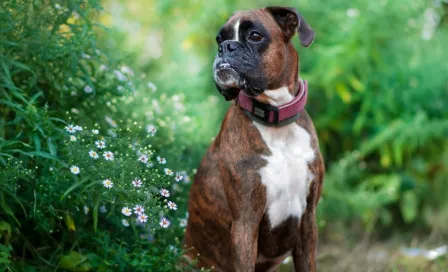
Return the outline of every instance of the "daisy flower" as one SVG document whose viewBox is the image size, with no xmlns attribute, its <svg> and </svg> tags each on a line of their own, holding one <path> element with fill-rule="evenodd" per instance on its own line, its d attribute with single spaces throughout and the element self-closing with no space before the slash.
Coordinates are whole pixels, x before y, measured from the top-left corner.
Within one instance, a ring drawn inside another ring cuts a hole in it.
<svg viewBox="0 0 448 272">
<path fill-rule="evenodd" d="M 103 181 L 104 188 L 105 187 L 109 189 L 113 187 L 113 182 L 109 179 L 107 179 Z"/>
<path fill-rule="evenodd" d="M 84 92 L 87 93 L 92 93 L 93 92 L 93 88 L 90 86 L 88 85 L 84 87 Z"/>
<path fill-rule="evenodd" d="M 62 7 L 58 4 L 54 4 L 56 5 L 54 7 L 58 10 L 62 9 L 60 8 Z"/>
<path fill-rule="evenodd" d="M 128 221 L 129 220 L 123 219 L 122 218 L 122 222 L 121 220 L 123 226 L 125 227 L 129 227 L 130 225 Z"/>
<path fill-rule="evenodd" d="M 174 202 L 168 201 L 167 205 L 170 210 L 177 210 L 177 206 Z"/>
<path fill-rule="evenodd" d="M 146 155 L 140 155 L 139 159 L 137 160 L 141 161 L 141 162 L 146 164 L 148 161 L 148 156 Z"/>
<path fill-rule="evenodd" d="M 160 164 L 166 164 L 166 159 L 164 158 L 162 158 L 159 156 L 158 155 L 157 160 Z"/>
<path fill-rule="evenodd" d="M 65 130 L 72 134 L 73 133 L 75 133 L 77 131 L 75 127 L 76 126 L 70 125 L 69 125 L 65 127 Z"/>
<path fill-rule="evenodd" d="M 105 65 L 103 64 L 99 66 L 99 70 L 102 71 L 106 70 L 108 67 Z"/>
<path fill-rule="evenodd" d="M 98 153 L 96 151 L 90 150 L 89 152 L 89 156 L 93 158 L 94 159 L 98 159 L 99 157 Z"/>
<path fill-rule="evenodd" d="M 144 211 L 144 207 L 141 205 L 136 205 L 134 208 L 134 213 L 138 215 L 143 214 Z"/>
<path fill-rule="evenodd" d="M 86 216 L 88 214 L 90 209 L 86 206 L 83 207 L 83 209 Z"/>
<path fill-rule="evenodd" d="M 160 194 L 164 197 L 168 198 L 170 195 L 169 191 L 166 189 L 161 189 L 160 192 Z"/>
<path fill-rule="evenodd" d="M 172 176 L 174 174 L 172 170 L 168 168 L 165 168 L 164 171 L 166 175 Z"/>
<path fill-rule="evenodd" d="M 99 130 L 95 129 L 94 130 L 93 128 L 92 133 L 96 135 L 99 134 Z"/>
<path fill-rule="evenodd" d="M 168 228 L 170 226 L 170 222 L 167 218 L 163 218 L 159 221 L 161 222 L 159 223 L 161 227 L 166 228 Z"/>
<path fill-rule="evenodd" d="M 183 175 L 182 175 L 179 173 L 177 173 L 175 179 L 178 183 L 179 182 L 183 179 Z"/>
<path fill-rule="evenodd" d="M 132 215 L 132 211 L 131 209 L 127 207 L 123 207 L 121 211 L 125 216 L 129 216 Z"/>
<path fill-rule="evenodd" d="M 147 125 L 146 129 L 148 133 L 152 136 L 156 136 L 155 135 L 157 131 L 154 125 Z"/>
<path fill-rule="evenodd" d="M 139 214 L 137 218 L 139 222 L 144 223 L 146 223 L 148 219 L 148 216 L 142 213 L 140 214 Z"/>
<path fill-rule="evenodd" d="M 71 172 L 76 175 L 80 173 L 80 168 L 77 166 L 71 166 L 70 169 Z"/>
<path fill-rule="evenodd" d="M 106 146 L 105 142 L 101 140 L 97 141 L 95 141 L 95 143 L 96 147 L 100 149 L 104 149 Z"/>
<path fill-rule="evenodd" d="M 75 136 L 71 135 L 70 136 L 70 141 L 75 142 L 77 139 Z"/>
<path fill-rule="evenodd" d="M 107 160 L 114 160 L 114 156 L 112 152 L 108 151 L 104 152 L 106 153 L 103 153 L 103 157 Z"/>
<path fill-rule="evenodd" d="M 180 219 L 179 224 L 179 226 L 183 228 L 186 227 L 187 223 L 187 219 Z"/>
<path fill-rule="evenodd" d="M 104 206 L 100 206 L 99 211 L 102 213 L 106 213 L 107 211 L 107 210 L 106 206 L 102 205 Z"/>
<path fill-rule="evenodd" d="M 74 127 L 76 131 L 83 131 L 83 128 L 81 126 L 77 125 Z"/>
<path fill-rule="evenodd" d="M 141 187 L 142 185 L 142 181 L 138 179 L 132 181 L 132 185 L 136 187 Z"/>
</svg>

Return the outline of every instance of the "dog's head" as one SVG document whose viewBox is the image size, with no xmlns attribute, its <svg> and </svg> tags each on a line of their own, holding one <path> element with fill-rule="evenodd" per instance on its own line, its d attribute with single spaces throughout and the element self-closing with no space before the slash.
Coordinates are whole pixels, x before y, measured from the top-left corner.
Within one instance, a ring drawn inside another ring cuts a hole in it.
<svg viewBox="0 0 448 272">
<path fill-rule="evenodd" d="M 260 95 L 265 89 L 276 89 L 286 85 L 293 88 L 298 76 L 298 56 L 291 42 L 291 38 L 298 32 L 301 45 L 307 47 L 313 42 L 315 33 L 302 17 L 294 8 L 278 7 L 268 7 L 258 10 L 234 13 L 220 30 L 216 38 L 218 45 L 218 51 L 214 63 L 214 78 L 217 88 L 226 100 L 232 100 L 238 96 L 239 91 L 244 90 L 250 95 L 255 96 Z"/>
</svg>

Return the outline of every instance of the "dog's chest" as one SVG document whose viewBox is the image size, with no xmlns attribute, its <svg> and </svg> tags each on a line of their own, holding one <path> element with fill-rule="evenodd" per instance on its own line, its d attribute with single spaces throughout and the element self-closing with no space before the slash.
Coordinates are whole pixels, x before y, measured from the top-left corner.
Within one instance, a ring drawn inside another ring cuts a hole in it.
<svg viewBox="0 0 448 272">
<path fill-rule="evenodd" d="M 266 206 L 265 211 L 268 215 L 272 229 L 276 227 L 290 216 L 301 217 L 305 210 L 307 205 L 306 200 L 309 190 L 309 186 L 313 176 L 309 169 L 308 164 L 315 159 L 314 151 L 311 146 L 311 137 L 307 131 L 295 123 L 290 124 L 283 127 L 268 127 L 254 122 L 268 148 L 272 154 L 262 157 L 267 160 L 267 165 L 259 170 L 262 184 L 266 187 Z"/>
</svg>

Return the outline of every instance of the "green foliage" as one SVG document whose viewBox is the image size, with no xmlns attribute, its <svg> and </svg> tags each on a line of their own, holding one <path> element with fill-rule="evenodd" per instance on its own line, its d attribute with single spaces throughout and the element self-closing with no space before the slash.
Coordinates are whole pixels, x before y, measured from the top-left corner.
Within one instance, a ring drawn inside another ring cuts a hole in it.
<svg viewBox="0 0 448 272">
<path fill-rule="evenodd" d="M 180 194 L 187 189 L 189 160 L 185 137 L 175 143 L 176 136 L 192 133 L 196 123 L 182 114 L 182 96 L 162 97 L 150 100 L 148 95 L 157 88 L 123 63 L 120 54 L 110 54 L 98 48 L 96 32 L 102 27 L 93 20 L 101 10 L 99 1 L 70 1 L 48 5 L 47 1 L 3 1 L 0 5 L 0 69 L 0 219 L 0 238 L 3 243 L 0 248 L 0 262 L 13 271 L 64 269 L 70 271 L 95 271 L 133 268 L 133 271 L 173 271 L 178 258 L 182 255 L 180 239 L 185 223 L 185 198 L 179 199 Z M 147 109 L 149 104 L 160 109 L 150 113 L 137 116 L 133 111 Z M 137 214 L 137 205 L 146 209 Z M 170 109 L 167 104 L 174 104 L 176 111 Z"/>
<path fill-rule="evenodd" d="M 234 10 L 266 6 L 268 1 L 164 1 L 142 0 L 116 2 L 93 0 L 41 1 L 7 0 L 0 2 L 0 260 L 11 271 L 45 271 L 58 269 L 72 271 L 157 271 L 190 270 L 178 266 L 186 214 L 189 176 L 193 175 L 207 147 L 218 131 L 228 105 L 216 91 L 211 74 L 211 68 L 216 50 L 214 38 L 219 28 Z M 319 225 L 326 238 L 346 227 L 360 226 L 366 234 L 406 230 L 431 230 L 447 235 L 448 209 L 446 179 L 448 175 L 448 113 L 446 109 L 448 85 L 448 60 L 447 3 L 435 5 L 426 1 L 392 1 L 302 0 L 294 4 L 318 34 L 311 48 L 299 48 L 298 39 L 293 40 L 301 56 L 301 77 L 309 80 L 310 96 L 307 108 L 317 129 L 327 168 L 324 190 L 318 211 Z M 125 207 L 132 208 L 138 204 L 144 206 L 148 222 L 138 223 L 135 215 L 127 216 L 121 211 Z M 160 221 L 164 216 L 172 222 L 168 228 L 161 228 Z M 272 5 L 292 5 L 289 1 L 269 1 Z M 159 195 L 163 187 L 171 192 L 168 198 Z M 177 203 L 177 210 L 168 209 L 168 200 Z M 98 148 L 95 142 L 103 140 L 106 145 L 105 149 Z M 113 153 L 114 160 L 105 160 L 107 150 Z M 141 155 L 148 155 L 148 163 L 138 161 Z M 112 188 L 104 187 L 106 178 L 113 182 Z M 142 187 L 132 186 L 132 180 L 142 181 Z M 97 160 L 88 155 L 90 151 L 98 152 Z"/>
<path fill-rule="evenodd" d="M 197 134 L 208 140 L 217 133 L 227 105 L 216 91 L 210 73 L 216 49 L 214 38 L 220 27 L 234 10 L 252 9 L 269 5 L 295 6 L 317 33 L 314 44 L 309 48 L 301 48 L 296 37 L 294 43 L 301 57 L 301 77 L 309 80 L 310 96 L 307 108 L 318 131 L 321 149 L 325 157 L 327 172 L 323 198 L 319 207 L 319 225 L 326 231 L 341 221 L 344 226 L 361 223 L 369 228 L 389 230 L 393 226 L 400 228 L 434 229 L 439 215 L 448 204 L 444 196 L 448 191 L 442 184 L 446 181 L 448 120 L 447 97 L 448 64 L 440 60 L 448 59 L 447 14 L 447 4 L 443 1 L 395 1 L 309 1 L 305 0 L 292 4 L 286 1 L 202 1 L 188 2 L 135 0 L 132 4 L 121 0 L 125 8 L 102 18 L 122 32 L 114 33 L 121 40 L 112 44 L 118 48 L 128 48 L 141 70 L 149 71 L 154 81 L 162 87 L 165 94 L 183 92 L 188 106 L 186 112 L 197 118 L 202 127 L 198 127 Z M 448 229 L 437 224 L 437 231 L 448 235 Z M 158 39 L 145 40 L 147 33 L 154 34 Z M 152 6 L 149 10 L 142 11 L 136 6 Z M 139 28 L 128 27 L 139 23 Z M 423 217 L 424 213 L 428 214 L 429 221 Z M 109 38 L 101 41 L 110 44 Z M 163 54 L 154 54 L 160 50 Z"/>
</svg>

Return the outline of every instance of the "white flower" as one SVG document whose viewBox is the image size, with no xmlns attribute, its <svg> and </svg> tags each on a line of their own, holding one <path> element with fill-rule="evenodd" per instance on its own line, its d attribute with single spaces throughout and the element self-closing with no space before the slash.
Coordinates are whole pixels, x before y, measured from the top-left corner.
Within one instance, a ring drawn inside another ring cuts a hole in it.
<svg viewBox="0 0 448 272">
<path fill-rule="evenodd" d="M 95 143 L 96 147 L 100 149 L 104 149 L 106 146 L 105 142 L 101 140 L 97 141 L 95 141 Z"/>
<path fill-rule="evenodd" d="M 161 189 L 160 192 L 161 195 L 167 198 L 171 195 L 170 194 L 169 191 L 165 189 Z"/>
<path fill-rule="evenodd" d="M 166 228 L 168 228 L 170 226 L 170 222 L 167 218 L 163 218 L 159 221 L 161 222 L 159 223 L 161 227 Z"/>
<path fill-rule="evenodd" d="M 166 164 L 166 159 L 164 158 L 162 158 L 159 156 L 158 155 L 157 160 L 160 164 Z"/>
<path fill-rule="evenodd" d="M 49 170 L 50 171 L 52 172 L 54 170 L 53 167 L 50 167 Z"/>
<path fill-rule="evenodd" d="M 71 166 L 70 169 L 71 172 L 76 175 L 80 173 L 80 168 L 77 166 Z"/>
<path fill-rule="evenodd" d="M 83 209 L 86 216 L 88 214 L 90 209 L 86 206 L 83 207 Z"/>
<path fill-rule="evenodd" d="M 186 227 L 187 223 L 187 219 L 180 219 L 179 224 L 179 226 L 183 228 Z"/>
<path fill-rule="evenodd" d="M 154 125 L 147 125 L 146 129 L 148 133 L 152 136 L 156 136 L 155 135 L 157 131 Z"/>
<path fill-rule="evenodd" d="M 106 213 L 107 211 L 107 210 L 106 206 L 102 205 L 101 207 L 100 205 L 99 211 L 102 213 Z"/>
<path fill-rule="evenodd" d="M 151 82 L 150 81 L 147 85 L 149 89 L 153 92 L 157 91 L 157 87 Z"/>
<path fill-rule="evenodd" d="M 138 179 L 132 181 L 132 185 L 136 187 L 141 187 L 142 185 L 142 181 Z"/>
<path fill-rule="evenodd" d="M 77 139 L 75 136 L 71 135 L 70 136 L 70 141 L 75 142 Z"/>
<path fill-rule="evenodd" d="M 143 206 L 141 205 L 137 205 L 132 209 L 134 209 L 134 213 L 138 215 L 142 214 L 145 210 Z"/>
<path fill-rule="evenodd" d="M 118 86 L 117 89 L 117 91 L 122 92 L 126 89 L 122 86 Z"/>
<path fill-rule="evenodd" d="M 178 251 L 178 249 L 173 245 L 169 245 L 169 250 L 174 253 L 176 254 Z"/>
<path fill-rule="evenodd" d="M 92 133 L 96 135 L 99 134 L 99 130 L 95 129 L 94 130 L 93 128 Z"/>
<path fill-rule="evenodd" d="M 117 70 L 115 70 L 113 71 L 118 80 L 122 82 L 127 80 L 127 77 L 119 71 Z"/>
<path fill-rule="evenodd" d="M 173 171 L 171 169 L 167 168 L 165 168 L 164 171 L 166 175 L 172 176 L 173 175 Z"/>
<path fill-rule="evenodd" d="M 121 221 L 123 226 L 125 227 L 129 227 L 130 224 L 129 224 L 128 220 L 124 219 L 122 219 L 122 221 Z"/>
<path fill-rule="evenodd" d="M 177 182 L 181 181 L 183 178 L 183 176 L 179 173 L 177 173 L 175 179 Z"/>
<path fill-rule="evenodd" d="M 106 70 L 108 67 L 105 65 L 103 64 L 99 66 L 99 70 L 102 71 Z"/>
<path fill-rule="evenodd" d="M 58 4 L 54 4 L 56 5 L 54 7 L 58 10 L 62 9 L 60 8 L 62 7 Z"/>
<path fill-rule="evenodd" d="M 143 223 L 147 222 L 148 218 L 148 216 L 142 213 L 140 214 L 139 214 L 137 218 L 139 222 Z"/>
<path fill-rule="evenodd" d="M 148 161 L 148 156 L 143 154 L 142 156 L 141 154 L 138 160 L 141 161 L 141 162 L 146 164 Z"/>
<path fill-rule="evenodd" d="M 109 189 L 113 187 L 113 182 L 109 179 L 107 179 L 103 181 L 103 183 L 104 187 L 109 188 Z"/>
<path fill-rule="evenodd" d="M 129 67 L 124 65 L 124 66 L 121 67 L 121 72 L 128 75 L 133 76 L 134 74 L 133 70 Z"/>
<path fill-rule="evenodd" d="M 93 158 L 94 159 L 98 159 L 99 157 L 98 153 L 96 151 L 90 150 L 89 152 L 89 156 Z"/>
<path fill-rule="evenodd" d="M 129 216 L 132 215 L 132 210 L 127 207 L 123 207 L 121 211 L 125 216 Z"/>
<path fill-rule="evenodd" d="M 174 202 L 168 201 L 167 205 L 169 209 L 173 210 L 177 210 L 177 206 Z"/>
<path fill-rule="evenodd" d="M 83 131 L 83 128 L 81 126 L 77 125 L 74 127 L 76 131 Z"/>
<path fill-rule="evenodd" d="M 107 160 L 114 160 L 114 156 L 112 152 L 108 151 L 107 151 L 103 153 L 103 157 Z"/>
<path fill-rule="evenodd" d="M 93 88 L 90 86 L 88 85 L 84 87 L 84 92 L 87 93 L 92 93 L 93 92 Z"/>
<path fill-rule="evenodd" d="M 65 127 L 65 130 L 72 134 L 73 133 L 75 133 L 77 131 L 75 127 L 76 126 L 70 125 L 69 125 Z"/>
</svg>

